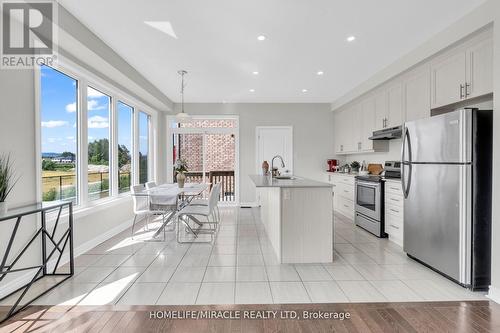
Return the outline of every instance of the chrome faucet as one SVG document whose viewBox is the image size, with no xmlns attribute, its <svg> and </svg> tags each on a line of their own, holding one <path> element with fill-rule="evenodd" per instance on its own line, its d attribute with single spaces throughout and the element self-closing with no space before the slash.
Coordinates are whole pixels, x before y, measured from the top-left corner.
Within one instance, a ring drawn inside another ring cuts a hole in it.
<svg viewBox="0 0 500 333">
<path fill-rule="evenodd" d="M 274 165 L 274 161 L 277 157 L 278 158 L 281 160 L 281 165 L 283 169 L 285 166 L 285 164 L 282 157 L 279 155 L 277 155 L 273 157 L 271 163 L 271 173 L 272 177 L 274 177 L 273 174 Z"/>
</svg>

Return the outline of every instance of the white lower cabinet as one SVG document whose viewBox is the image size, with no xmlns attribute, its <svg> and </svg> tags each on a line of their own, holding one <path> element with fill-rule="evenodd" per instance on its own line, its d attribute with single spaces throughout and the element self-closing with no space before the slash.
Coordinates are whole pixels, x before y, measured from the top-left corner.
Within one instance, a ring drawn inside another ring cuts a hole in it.
<svg viewBox="0 0 500 333">
<path fill-rule="evenodd" d="M 337 173 L 327 173 L 327 181 L 333 185 L 333 210 L 353 220 L 355 215 L 354 192 L 354 184 L 355 176 L 353 175 Z"/>
<path fill-rule="evenodd" d="M 389 240 L 403 247 L 404 218 L 404 198 L 400 181 L 387 180 L 385 186 L 385 196 L 384 200 L 385 206 L 385 231 L 389 236 Z"/>
</svg>

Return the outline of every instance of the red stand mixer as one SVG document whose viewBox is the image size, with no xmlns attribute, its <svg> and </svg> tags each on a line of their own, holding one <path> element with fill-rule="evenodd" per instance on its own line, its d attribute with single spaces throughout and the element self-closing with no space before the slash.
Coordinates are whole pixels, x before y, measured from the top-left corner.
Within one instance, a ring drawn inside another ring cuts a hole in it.
<svg viewBox="0 0 500 333">
<path fill-rule="evenodd" d="M 328 161 L 327 159 L 328 167 L 328 172 L 333 172 L 337 171 L 336 169 L 338 165 L 338 160 L 334 159 L 329 159 Z"/>
</svg>

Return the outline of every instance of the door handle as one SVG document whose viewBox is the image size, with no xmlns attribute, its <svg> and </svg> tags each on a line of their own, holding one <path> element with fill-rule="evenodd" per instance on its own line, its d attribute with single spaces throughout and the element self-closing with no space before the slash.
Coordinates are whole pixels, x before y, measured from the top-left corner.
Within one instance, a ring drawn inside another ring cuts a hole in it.
<svg viewBox="0 0 500 333">
<path fill-rule="evenodd" d="M 465 98 L 464 93 L 464 88 L 465 88 L 463 84 L 460 84 L 460 99 L 464 99 Z"/>
<path fill-rule="evenodd" d="M 465 97 L 469 96 L 470 94 L 470 89 L 468 89 L 472 86 L 468 83 L 466 83 L 465 86 Z"/>
<path fill-rule="evenodd" d="M 412 166 L 411 161 L 412 157 L 411 148 L 411 142 L 410 140 L 408 127 L 405 126 L 405 130 L 403 138 L 403 142 L 401 154 L 402 165 L 401 168 L 401 183 L 404 196 L 405 200 L 408 197 L 409 189 L 411 185 L 411 180 Z M 405 165 L 409 165 L 408 187 L 406 186 L 405 181 Z M 409 157 L 408 161 L 405 161 L 405 150 L 406 144 L 408 141 L 408 157 Z"/>
</svg>

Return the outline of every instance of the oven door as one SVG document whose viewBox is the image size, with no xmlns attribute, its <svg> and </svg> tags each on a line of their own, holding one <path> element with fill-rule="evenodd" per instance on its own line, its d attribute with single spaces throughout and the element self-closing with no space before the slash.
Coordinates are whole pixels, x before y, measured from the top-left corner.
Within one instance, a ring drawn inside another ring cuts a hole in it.
<svg viewBox="0 0 500 333">
<path fill-rule="evenodd" d="M 355 195 L 356 211 L 378 221 L 381 221 L 381 183 L 369 182 L 358 180 L 356 180 Z"/>
</svg>

